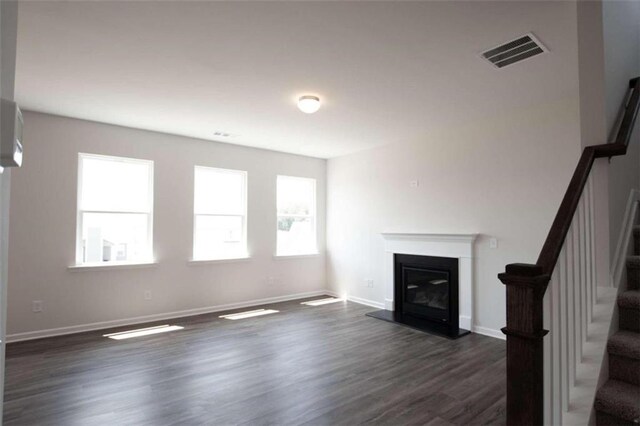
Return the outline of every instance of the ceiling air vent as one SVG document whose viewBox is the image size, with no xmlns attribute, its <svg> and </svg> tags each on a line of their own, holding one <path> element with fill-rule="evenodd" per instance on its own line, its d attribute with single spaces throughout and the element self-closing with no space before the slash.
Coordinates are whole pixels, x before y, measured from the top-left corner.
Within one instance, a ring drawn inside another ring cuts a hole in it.
<svg viewBox="0 0 640 426">
<path fill-rule="evenodd" d="M 530 33 L 514 40 L 491 49 L 481 55 L 494 66 L 500 68 L 510 65 L 543 53 L 549 51 L 542 44 L 533 34 Z"/>
</svg>

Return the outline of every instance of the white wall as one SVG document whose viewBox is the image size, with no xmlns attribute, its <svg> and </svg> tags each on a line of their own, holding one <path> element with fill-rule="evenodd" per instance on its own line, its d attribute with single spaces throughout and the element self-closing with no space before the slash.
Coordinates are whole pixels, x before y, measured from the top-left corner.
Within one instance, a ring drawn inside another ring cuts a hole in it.
<svg viewBox="0 0 640 426">
<path fill-rule="evenodd" d="M 139 317 L 323 290 L 325 286 L 325 189 L 326 161 L 317 159 L 120 127 L 30 112 L 25 112 L 25 165 L 13 173 L 10 235 L 12 244 L 9 260 L 9 292 L 8 331 L 10 335 Z M 155 161 L 154 251 L 158 264 L 153 267 L 81 271 L 67 269 L 75 260 L 77 153 L 83 152 L 148 159 Z M 232 263 L 193 265 L 187 263 L 192 251 L 193 165 L 248 170 L 248 242 L 251 260 Z M 275 184 L 277 173 L 318 179 L 318 231 L 320 256 L 308 258 L 274 259 L 276 232 Z M 32 300 L 43 300 L 43 313 L 31 313 Z M 152 301 L 144 301 L 145 290 L 152 290 Z M 274 283 L 270 284 L 268 277 L 275 277 Z"/>
<path fill-rule="evenodd" d="M 577 92 L 574 96 L 501 116 L 502 120 L 453 129 L 411 144 L 395 144 L 344 157 L 328 160 L 328 279 L 332 290 L 383 304 L 384 248 L 380 233 L 386 231 L 440 233 L 478 233 L 482 235 L 476 241 L 474 274 L 475 288 L 474 313 L 476 326 L 480 331 L 500 335 L 499 329 L 505 325 L 505 289 L 497 278 L 497 273 L 503 272 L 506 264 L 516 262 L 535 262 L 578 158 L 580 145 Z M 499 238 L 499 248 L 489 249 L 489 236 Z M 374 280 L 374 288 L 363 287 L 363 281 L 368 278 Z M 411 180 L 419 180 L 418 188 L 410 188 Z"/>
<path fill-rule="evenodd" d="M 380 232 L 477 233 L 474 264 L 474 330 L 485 334 L 503 336 L 499 329 L 505 325 L 505 287 L 497 278 L 507 264 L 516 262 L 535 263 L 581 152 L 580 103 L 577 4 L 569 2 L 530 4 L 536 18 L 518 31 L 532 31 L 543 40 L 551 52 L 482 77 L 514 86 L 513 97 L 517 89 L 510 80 L 516 76 L 534 86 L 535 98 L 525 98 L 519 108 L 487 108 L 485 120 L 471 120 L 462 113 L 453 122 L 433 125 L 420 140 L 401 142 L 355 154 L 329 160 L 327 168 L 327 239 L 328 243 L 327 278 L 332 291 L 384 304 L 383 281 L 384 247 Z M 466 78 L 461 78 L 458 90 L 494 98 L 496 94 L 473 78 L 471 71 Z M 556 70 L 552 84 L 535 71 L 541 63 Z M 509 25 L 500 20 L 507 16 L 496 11 L 494 25 Z M 498 249 L 489 249 L 490 236 L 498 239 Z M 363 285 L 365 278 L 374 280 L 373 289 Z M 419 180 L 418 188 L 409 187 L 412 180 Z M 424 99 L 426 103 L 438 103 L 439 99 Z M 512 99 L 504 95 L 505 106 Z M 560 83 L 564 90 L 552 89 Z"/>
<path fill-rule="evenodd" d="M 580 96 L 580 135 L 582 147 L 604 144 L 607 139 L 607 127 L 605 113 L 604 56 L 602 5 L 599 0 L 593 1 L 580 0 L 576 3 L 577 9 L 577 18 L 579 69 L 578 73 Z M 596 270 L 596 278 L 599 285 L 608 286 L 610 281 L 609 173 L 610 165 L 608 159 L 597 159 L 594 163 L 591 174 L 593 187 L 595 221 L 594 226 L 594 231 L 597 249 L 595 254 Z"/>
<path fill-rule="evenodd" d="M 3 407 L 4 377 L 6 330 L 8 258 L 9 214 L 11 171 L 7 169 L 0 173 L 0 424 L 2 419 Z M 15 66 L 16 60 L 17 21 L 18 9 L 17 2 L 2 1 L 0 5 L 0 40 L 1 44 L 0 67 L 0 94 L 3 99 L 14 100 Z"/>
<path fill-rule="evenodd" d="M 631 78 L 640 76 L 640 1 L 602 1 L 602 9 L 604 48 L 604 70 L 605 102 L 607 129 L 612 129 L 618 115 Z M 636 123 L 636 127 L 628 148 L 626 156 L 613 158 L 609 170 L 609 200 L 610 234 L 611 248 L 616 246 L 628 198 L 632 189 L 640 189 L 640 124 Z"/>
</svg>

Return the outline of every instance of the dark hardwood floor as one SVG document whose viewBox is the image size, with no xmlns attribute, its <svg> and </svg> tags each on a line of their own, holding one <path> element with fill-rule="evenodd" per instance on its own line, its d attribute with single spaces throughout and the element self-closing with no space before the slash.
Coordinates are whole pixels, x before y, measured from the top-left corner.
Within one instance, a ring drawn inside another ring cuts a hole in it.
<svg viewBox="0 0 640 426">
<path fill-rule="evenodd" d="M 503 341 L 474 334 L 455 340 L 445 339 L 365 316 L 373 308 L 343 302 L 315 307 L 305 306 L 296 301 L 270 305 L 281 313 L 235 321 L 219 319 L 219 313 L 162 322 L 185 326 L 185 330 L 119 341 L 103 338 L 104 332 L 92 332 L 7 345 L 4 421 L 6 425 L 207 425 L 243 424 L 254 425 L 351 425 L 364 423 L 390 425 L 418 424 L 433 425 L 505 424 L 505 345 Z"/>
</svg>

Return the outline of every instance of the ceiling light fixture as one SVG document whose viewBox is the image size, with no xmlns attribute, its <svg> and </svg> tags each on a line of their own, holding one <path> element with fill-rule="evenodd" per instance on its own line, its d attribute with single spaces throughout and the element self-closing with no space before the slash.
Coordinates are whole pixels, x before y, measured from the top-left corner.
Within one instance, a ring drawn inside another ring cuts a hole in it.
<svg viewBox="0 0 640 426">
<path fill-rule="evenodd" d="M 303 95 L 298 100 L 298 108 L 303 112 L 309 114 L 315 113 L 320 107 L 320 101 L 319 97 L 311 95 Z"/>
</svg>

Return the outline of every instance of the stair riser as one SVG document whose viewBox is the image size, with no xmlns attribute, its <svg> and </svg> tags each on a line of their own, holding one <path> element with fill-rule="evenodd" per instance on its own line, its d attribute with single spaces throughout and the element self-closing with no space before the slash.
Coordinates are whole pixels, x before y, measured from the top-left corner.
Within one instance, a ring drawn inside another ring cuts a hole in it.
<svg viewBox="0 0 640 426">
<path fill-rule="evenodd" d="M 619 307 L 619 328 L 623 330 L 627 330 L 636 332 L 640 332 L 640 311 L 635 309 L 631 309 Z"/>
<path fill-rule="evenodd" d="M 597 426 L 638 426 L 632 422 L 629 422 L 619 418 L 600 411 L 596 411 L 596 422 Z"/>
<path fill-rule="evenodd" d="M 640 270 L 637 266 L 633 266 L 627 265 L 627 274 L 628 290 L 636 290 L 640 289 Z"/>
<path fill-rule="evenodd" d="M 613 354 L 609 354 L 609 374 L 611 378 L 636 385 L 640 385 L 640 360 L 630 358 Z"/>
</svg>

